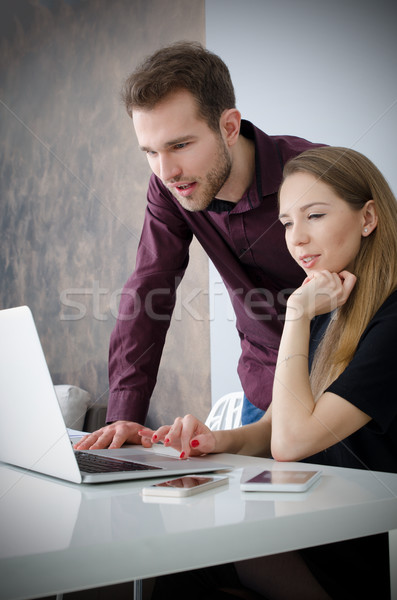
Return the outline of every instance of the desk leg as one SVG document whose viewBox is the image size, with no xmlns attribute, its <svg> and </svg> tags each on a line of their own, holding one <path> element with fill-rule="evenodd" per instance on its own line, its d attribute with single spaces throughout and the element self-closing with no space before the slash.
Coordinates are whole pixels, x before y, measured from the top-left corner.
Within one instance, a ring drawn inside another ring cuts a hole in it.
<svg viewBox="0 0 397 600">
<path fill-rule="evenodd" d="M 56 600 L 63 600 L 63 594 L 61 593 L 62 594 L 57 594 L 56 596 Z"/>
<path fill-rule="evenodd" d="M 139 579 L 134 581 L 134 600 L 142 600 L 142 580 Z"/>
<path fill-rule="evenodd" d="M 391 597 L 392 600 L 397 600 L 397 530 L 389 531 L 389 542 L 390 564 L 390 575 Z"/>
</svg>

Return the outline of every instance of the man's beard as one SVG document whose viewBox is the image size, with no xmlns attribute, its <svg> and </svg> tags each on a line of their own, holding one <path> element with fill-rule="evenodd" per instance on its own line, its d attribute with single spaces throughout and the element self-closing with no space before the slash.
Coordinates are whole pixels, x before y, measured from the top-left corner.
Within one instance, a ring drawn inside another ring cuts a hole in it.
<svg viewBox="0 0 397 600">
<path fill-rule="evenodd" d="M 219 136 L 219 142 L 218 146 L 219 150 L 217 161 L 213 169 L 208 172 L 204 179 L 196 178 L 192 179 L 198 182 L 200 187 L 200 191 L 189 196 L 183 197 L 179 195 L 177 189 L 173 188 L 170 190 L 184 209 L 192 212 L 201 211 L 206 209 L 224 185 L 230 174 L 232 166 L 232 160 L 229 154 L 226 146 L 221 136 Z"/>
</svg>

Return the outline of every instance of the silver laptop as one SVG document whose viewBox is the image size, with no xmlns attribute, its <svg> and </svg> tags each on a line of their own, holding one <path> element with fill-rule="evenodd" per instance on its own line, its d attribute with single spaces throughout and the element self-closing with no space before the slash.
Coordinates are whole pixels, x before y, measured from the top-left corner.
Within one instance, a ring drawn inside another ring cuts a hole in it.
<svg viewBox="0 0 397 600">
<path fill-rule="evenodd" d="M 231 467 L 205 457 L 182 460 L 146 449 L 141 446 L 127 446 L 120 449 L 75 452 L 71 443 L 58 402 L 31 311 L 27 306 L 0 310 L 0 460 L 6 463 L 76 483 L 96 483 L 130 479 L 141 479 L 224 470 Z M 93 461 L 96 465 L 78 467 L 81 458 Z"/>
</svg>

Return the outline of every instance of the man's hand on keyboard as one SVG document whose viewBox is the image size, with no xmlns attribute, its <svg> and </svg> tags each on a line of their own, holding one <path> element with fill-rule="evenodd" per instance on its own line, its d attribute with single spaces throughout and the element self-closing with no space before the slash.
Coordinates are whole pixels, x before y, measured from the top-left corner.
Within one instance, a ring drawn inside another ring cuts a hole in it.
<svg viewBox="0 0 397 600">
<path fill-rule="evenodd" d="M 142 438 L 137 433 L 144 427 L 137 423 L 129 421 L 117 421 L 85 436 L 78 442 L 74 445 L 74 449 L 81 450 L 111 448 L 119 448 L 124 444 L 141 444 L 145 447 L 153 446 L 148 438 Z"/>
</svg>

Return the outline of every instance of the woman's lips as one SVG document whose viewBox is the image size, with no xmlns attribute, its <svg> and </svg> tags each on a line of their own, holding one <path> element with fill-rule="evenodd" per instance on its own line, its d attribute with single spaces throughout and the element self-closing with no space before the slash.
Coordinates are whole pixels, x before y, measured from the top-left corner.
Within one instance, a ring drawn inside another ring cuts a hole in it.
<svg viewBox="0 0 397 600">
<path fill-rule="evenodd" d="M 308 268 L 313 268 L 313 267 L 317 261 L 320 255 L 307 255 L 300 257 L 299 260 L 302 266 L 307 269 Z"/>
</svg>

